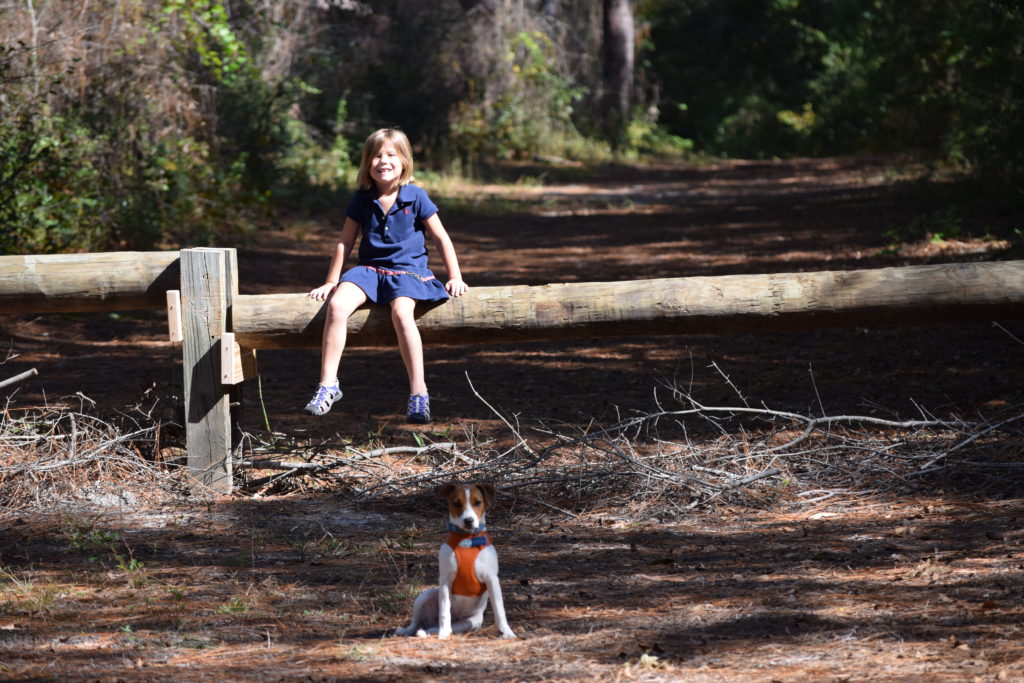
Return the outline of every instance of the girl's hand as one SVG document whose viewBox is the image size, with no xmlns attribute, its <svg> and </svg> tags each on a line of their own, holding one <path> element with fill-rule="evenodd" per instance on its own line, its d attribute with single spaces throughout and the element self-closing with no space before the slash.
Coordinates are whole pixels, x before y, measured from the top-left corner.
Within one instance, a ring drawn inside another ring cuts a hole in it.
<svg viewBox="0 0 1024 683">
<path fill-rule="evenodd" d="M 328 282 L 313 290 L 308 293 L 308 297 L 317 301 L 322 301 L 326 300 L 337 286 L 337 283 Z"/>
<path fill-rule="evenodd" d="M 459 297 L 465 294 L 469 288 L 461 278 L 452 278 L 445 285 L 446 289 L 451 296 Z"/>
</svg>

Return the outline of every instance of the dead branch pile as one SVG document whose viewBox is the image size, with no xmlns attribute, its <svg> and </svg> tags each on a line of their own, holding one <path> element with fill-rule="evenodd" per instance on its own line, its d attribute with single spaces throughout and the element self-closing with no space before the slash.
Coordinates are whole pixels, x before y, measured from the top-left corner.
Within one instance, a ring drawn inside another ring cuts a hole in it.
<svg viewBox="0 0 1024 683">
<path fill-rule="evenodd" d="M 0 415 L 0 507 L 12 510 L 29 508 L 44 509 L 63 504 L 84 504 L 103 507 L 132 505 L 144 498 L 160 494 L 179 496 L 182 490 L 182 478 L 178 468 L 172 463 L 155 461 L 159 436 L 159 423 L 143 412 L 136 415 L 121 414 L 115 419 L 105 419 L 91 413 L 90 399 L 79 394 L 80 409 L 44 408 L 17 410 L 8 405 Z"/>
<path fill-rule="evenodd" d="M 718 504 L 756 505 L 811 504 L 834 497 L 883 492 L 910 492 L 923 488 L 996 496 L 1012 494 L 1024 483 L 1024 406 L 1011 407 L 997 415 L 978 420 L 938 419 L 926 414 L 915 420 L 893 420 L 861 415 L 812 416 L 748 405 L 706 406 L 676 390 L 677 409 L 662 408 L 605 426 L 592 423 L 585 428 L 557 428 L 538 423 L 525 426 L 495 410 L 509 434 L 502 442 L 428 442 L 419 436 L 417 446 L 364 448 L 328 441 L 302 445 L 279 434 L 249 433 L 244 438 L 234 463 L 242 490 L 258 494 L 310 488 L 333 490 L 355 499 L 390 503 L 426 493 L 447 480 L 487 480 L 511 493 L 563 511 L 619 508 L 632 514 L 663 516 Z M 176 499 L 187 491 L 183 452 L 160 446 L 160 422 L 142 410 L 110 421 L 91 414 L 82 396 L 82 409 L 5 410 L 0 417 L 0 508 L 47 508 L 64 502 L 108 506 L 130 505 L 155 496 Z"/>
<path fill-rule="evenodd" d="M 253 458 L 242 465 L 277 473 L 248 481 L 247 490 L 260 491 L 298 475 L 314 478 L 357 499 L 383 501 L 422 493 L 449 480 L 486 480 L 554 506 L 579 510 L 623 506 L 660 515 L 721 503 L 766 506 L 779 503 L 812 504 L 832 497 L 870 492 L 908 492 L 925 486 L 992 495 L 1011 493 L 1024 479 L 1024 410 L 1020 407 L 988 420 L 937 419 L 927 415 L 913 421 L 854 415 L 816 417 L 749 406 L 703 406 L 688 395 L 675 393 L 684 406 L 676 410 L 661 410 L 623 420 L 613 425 L 561 431 L 542 425 L 525 428 L 501 414 L 512 438 L 504 449 L 471 442 L 461 446 L 450 442 L 368 452 L 320 444 L 301 458 L 262 457 L 268 445 L 254 442 Z"/>
</svg>

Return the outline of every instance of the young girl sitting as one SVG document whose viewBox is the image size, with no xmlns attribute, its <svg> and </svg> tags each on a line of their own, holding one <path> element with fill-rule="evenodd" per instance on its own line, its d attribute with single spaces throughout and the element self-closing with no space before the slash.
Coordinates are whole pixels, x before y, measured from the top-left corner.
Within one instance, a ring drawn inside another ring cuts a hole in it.
<svg viewBox="0 0 1024 683">
<path fill-rule="evenodd" d="M 407 416 L 408 422 L 425 423 L 430 421 L 429 397 L 425 379 L 421 338 L 413 315 L 416 301 L 437 301 L 462 295 L 469 289 L 462 279 L 453 245 L 437 214 L 437 209 L 424 190 L 411 184 L 413 169 L 411 147 L 407 136 L 398 129 L 389 128 L 376 131 L 368 137 L 364 145 L 357 180 L 359 188 L 349 205 L 339 241 L 335 248 L 325 283 L 310 292 L 308 296 L 318 301 L 330 298 L 323 337 L 320 384 L 305 410 L 314 415 L 325 415 L 342 395 L 338 378 L 338 369 L 346 341 L 347 322 L 352 313 L 368 300 L 379 305 L 389 305 L 402 358 L 408 374 L 410 395 Z M 449 279 L 443 286 L 428 268 L 425 234 L 431 237 L 446 270 Z M 360 231 L 359 264 L 341 275 L 341 271 Z"/>
</svg>

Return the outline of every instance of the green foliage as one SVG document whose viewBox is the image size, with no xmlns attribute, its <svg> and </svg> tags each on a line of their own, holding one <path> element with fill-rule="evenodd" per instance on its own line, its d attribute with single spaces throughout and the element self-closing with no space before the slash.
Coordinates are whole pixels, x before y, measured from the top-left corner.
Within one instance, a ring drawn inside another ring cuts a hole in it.
<svg viewBox="0 0 1024 683">
<path fill-rule="evenodd" d="M 640 9 L 652 27 L 644 48 L 644 63 L 662 88 L 661 121 L 670 132 L 690 138 L 704 151 L 735 156 L 769 157 L 779 155 L 909 151 L 1000 180 L 1015 179 L 1018 189 L 1024 176 L 1024 31 L 1024 6 L 1008 0 L 939 0 L 922 4 L 893 0 L 838 0 L 826 3 L 797 0 L 647 0 Z"/>
<path fill-rule="evenodd" d="M 1020 218 L 1024 213 L 1024 201 L 1019 192 L 1006 192 L 1006 180 L 998 182 L 982 174 L 974 176 L 952 176 L 947 173 L 945 177 L 925 176 L 915 181 L 902 183 L 900 190 L 919 208 L 918 213 L 906 222 L 892 227 L 884 233 L 889 243 L 883 251 L 887 253 L 900 253 L 906 244 L 937 243 L 958 240 L 1004 243 L 1008 248 L 1019 251 L 1024 244 L 1024 229 Z"/>
<path fill-rule="evenodd" d="M 30 250 L 57 251 L 89 247 L 99 229 L 99 221 L 96 215 L 99 172 L 89 158 L 89 152 L 95 148 L 95 141 L 79 126 L 60 117 L 45 116 L 0 120 L 0 223 L 6 227 L 0 234 L 0 252 L 11 253 Z"/>
<path fill-rule="evenodd" d="M 46 614 L 53 608 L 60 598 L 60 590 L 48 584 L 41 585 L 33 583 L 28 576 L 21 576 L 13 569 L 0 565 L 0 615 Z"/>
<path fill-rule="evenodd" d="M 290 192 L 292 196 L 303 196 L 308 203 L 312 194 L 319 193 L 329 200 L 336 199 L 336 192 L 345 186 L 352 163 L 348 153 L 350 145 L 343 133 L 347 118 L 347 102 L 343 99 L 338 101 L 334 121 L 330 130 L 325 134 L 297 119 L 289 117 L 285 124 L 286 146 L 277 165 L 278 197 Z"/>
<path fill-rule="evenodd" d="M 766 157 L 782 153 L 798 153 L 807 132 L 793 128 L 796 119 L 780 112 L 806 112 L 811 100 L 811 83 L 829 49 L 828 37 L 818 26 L 824 15 L 840 15 L 843 2 L 831 3 L 761 0 L 651 0 L 640 7 L 651 26 L 649 39 L 643 44 L 641 58 L 662 89 L 661 122 L 673 133 L 694 140 L 696 146 L 706 152 L 736 156 Z"/>
<path fill-rule="evenodd" d="M 883 253 L 901 253 L 904 244 L 925 241 L 939 243 L 960 237 L 964 233 L 963 221 L 957 208 L 949 206 L 942 209 L 931 211 L 916 217 L 905 225 L 884 232 L 885 237 L 889 239 L 889 244 L 883 249 Z"/>
<path fill-rule="evenodd" d="M 314 140 L 307 125 L 291 114 L 291 109 L 306 97 L 319 94 L 318 90 L 295 76 L 268 77 L 260 71 L 250 49 L 232 24 L 224 4 L 210 0 L 167 0 L 161 17 L 154 25 L 154 31 L 166 31 L 170 23 L 177 22 L 179 30 L 176 47 L 186 60 L 193 54 L 198 62 L 200 82 L 205 81 L 212 88 L 216 109 L 211 146 L 215 168 L 240 171 L 235 199 L 258 205 L 266 203 L 277 186 L 306 188 L 312 184 L 337 182 L 340 170 L 347 162 L 344 145 L 339 146 L 336 140 L 325 146 Z M 254 12 L 248 19 L 249 32 L 257 46 L 272 29 L 269 19 Z M 342 101 L 338 106 L 336 120 L 345 114 Z"/>
<path fill-rule="evenodd" d="M 746 157 L 904 151 L 966 171 L 1020 206 L 1024 170 L 1024 7 L 1010 0 L 943 0 L 913 4 L 892 0 L 639 0 L 637 102 L 621 149 L 602 141 L 601 4 L 595 3 L 462 2 L 258 3 L 251 0 L 144 0 L 104 5 L 104 12 L 72 12 L 72 3 L 10 5 L 0 29 L 0 252 L 35 252 L 119 249 L 206 243 L 246 232 L 280 207 L 318 209 L 336 205 L 352 171 L 352 151 L 369 131 L 384 125 L 401 125 L 415 142 L 418 166 L 470 174 L 484 161 L 541 157 L 596 161 L 643 156 L 678 157 L 694 152 Z"/>
<path fill-rule="evenodd" d="M 251 608 L 251 605 L 247 602 L 238 597 L 234 597 L 230 601 L 219 606 L 218 611 L 221 614 L 229 615 L 230 614 L 240 614 L 248 612 Z"/>
<path fill-rule="evenodd" d="M 150 26 L 150 34 L 157 40 L 169 30 L 170 24 L 177 22 L 179 26 L 176 32 L 184 43 L 191 46 L 201 66 L 208 70 L 217 82 L 232 86 L 244 78 L 253 68 L 253 61 L 248 49 L 233 30 L 224 3 L 207 0 L 164 0 L 160 15 Z"/>
<path fill-rule="evenodd" d="M 642 119 L 635 119 L 627 125 L 626 131 L 629 149 L 641 154 L 657 157 L 678 158 L 693 151 L 693 141 L 670 133 L 653 121 Z"/>
<path fill-rule="evenodd" d="M 77 521 L 71 520 L 64 526 L 63 537 L 68 546 L 68 552 L 73 552 L 88 557 L 89 561 L 99 566 L 116 568 L 129 575 L 129 582 L 135 586 L 141 586 L 145 581 L 142 572 L 144 564 L 134 557 L 131 550 L 118 531 L 96 527 L 94 520 Z M 123 543 L 128 555 L 122 555 L 117 548 Z"/>
<path fill-rule="evenodd" d="M 52 115 L 0 122 L 0 220 L 7 228 L 0 236 L 0 251 L 8 253 L 78 251 L 95 251 L 113 248 L 148 248 L 163 240 L 208 242 L 227 203 L 222 191 L 231 189 L 232 169 L 222 171 L 207 164 L 206 144 L 187 138 L 155 135 L 144 118 L 114 118 L 100 125 L 84 117 L 81 111 L 69 110 L 68 116 Z M 134 131 L 135 135 L 127 138 L 117 131 Z"/>
<path fill-rule="evenodd" d="M 161 0 L 115 7 L 107 25 L 73 23 L 82 17 L 63 17 L 70 37 L 37 45 L 13 23 L 0 31 L 0 166 L 0 252 L 94 251 L 123 248 L 144 249 L 159 245 L 203 244 L 247 228 L 253 215 L 268 209 L 276 197 L 314 196 L 309 187 L 325 187 L 335 193 L 348 166 L 346 141 L 339 133 L 320 134 L 293 114 L 292 107 L 318 91 L 295 77 L 267 78 L 245 39 L 250 37 L 259 48 L 270 21 L 252 14 L 245 33 L 234 24 L 245 13 L 211 0 Z M 98 57 L 67 57 L 78 48 L 74 40 L 98 42 L 101 32 L 106 50 L 79 53 Z M 344 125 L 345 108 L 337 104 L 335 126 Z M 144 33 L 130 30 L 133 23 L 145 27 Z"/>
<path fill-rule="evenodd" d="M 497 65 L 502 75 L 476 82 L 469 91 L 477 94 L 458 103 L 454 113 L 450 131 L 452 145 L 459 150 L 464 159 L 487 158 L 522 158 L 542 153 L 559 154 L 565 152 L 567 141 L 580 137 L 572 122 L 573 106 L 584 94 L 583 90 L 558 73 L 553 65 L 556 47 L 549 37 L 538 31 L 519 31 L 510 37 L 502 61 Z"/>
</svg>

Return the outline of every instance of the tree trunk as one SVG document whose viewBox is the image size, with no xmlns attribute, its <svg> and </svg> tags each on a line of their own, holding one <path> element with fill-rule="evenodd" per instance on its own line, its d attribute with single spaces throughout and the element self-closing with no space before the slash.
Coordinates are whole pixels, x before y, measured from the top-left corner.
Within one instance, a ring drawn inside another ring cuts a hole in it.
<svg viewBox="0 0 1024 683">
<path fill-rule="evenodd" d="M 559 11 L 560 0 L 541 0 L 541 2 L 538 10 L 541 15 L 553 20 L 557 18 Z"/>
<path fill-rule="evenodd" d="M 604 85 L 605 89 L 606 127 L 608 139 L 614 146 L 619 147 L 625 143 L 626 126 L 629 120 L 632 105 L 634 82 L 634 20 L 632 0 L 603 0 L 603 37 L 602 54 Z"/>
</svg>

